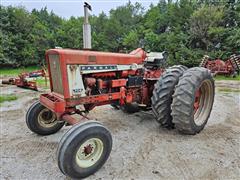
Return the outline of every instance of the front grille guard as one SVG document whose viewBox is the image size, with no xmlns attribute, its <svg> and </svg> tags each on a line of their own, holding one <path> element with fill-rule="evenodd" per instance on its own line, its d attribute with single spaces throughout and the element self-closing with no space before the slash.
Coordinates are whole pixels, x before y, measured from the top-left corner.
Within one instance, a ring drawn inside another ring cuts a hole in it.
<svg viewBox="0 0 240 180">
<path fill-rule="evenodd" d="M 46 107 L 52 111 L 56 113 L 64 113 L 65 111 L 66 106 L 66 102 L 62 99 L 53 95 L 54 94 L 41 94 L 40 97 L 40 101 L 42 105 Z"/>
</svg>

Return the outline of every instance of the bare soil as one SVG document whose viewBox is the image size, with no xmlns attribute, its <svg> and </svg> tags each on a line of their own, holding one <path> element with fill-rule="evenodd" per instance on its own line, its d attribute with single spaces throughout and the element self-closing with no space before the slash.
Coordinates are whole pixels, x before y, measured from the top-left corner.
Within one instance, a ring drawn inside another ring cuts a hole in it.
<svg viewBox="0 0 240 180">
<path fill-rule="evenodd" d="M 194 136 L 181 135 L 175 130 L 168 130 L 160 127 L 149 112 L 148 114 L 141 112 L 129 115 L 124 113 L 120 110 L 116 110 L 109 106 L 98 107 L 90 113 L 90 116 L 101 121 L 104 125 L 110 129 L 113 137 L 113 149 L 109 159 L 103 167 L 96 173 L 87 179 L 194 179 L 240 179 L 240 93 L 235 92 L 220 92 L 216 91 L 214 106 L 208 124 L 201 133 Z M 38 97 L 40 92 L 36 92 L 11 86 L 0 86 L 1 94 L 15 94 L 19 97 L 16 101 L 8 102 L 1 104 L 0 116 L 1 120 L 0 127 L 0 158 L 0 179 L 70 179 L 63 175 L 57 167 L 56 156 L 56 150 L 59 142 L 62 136 L 70 127 L 65 127 L 56 134 L 42 137 L 31 132 L 27 127 L 25 123 L 25 115 L 28 108 Z M 240 89 L 240 81 L 220 81 L 216 82 L 217 88 L 227 88 Z"/>
</svg>

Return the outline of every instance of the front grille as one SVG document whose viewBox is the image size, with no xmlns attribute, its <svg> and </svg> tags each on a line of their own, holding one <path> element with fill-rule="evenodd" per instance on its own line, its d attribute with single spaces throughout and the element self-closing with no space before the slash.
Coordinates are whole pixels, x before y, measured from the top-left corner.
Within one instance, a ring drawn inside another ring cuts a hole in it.
<svg viewBox="0 0 240 180">
<path fill-rule="evenodd" d="M 60 67 L 60 64 L 59 55 L 55 54 L 53 55 L 49 55 L 49 62 L 51 74 L 52 86 L 53 92 L 60 93 L 58 94 L 63 94 L 62 76 L 62 75 Z"/>
</svg>

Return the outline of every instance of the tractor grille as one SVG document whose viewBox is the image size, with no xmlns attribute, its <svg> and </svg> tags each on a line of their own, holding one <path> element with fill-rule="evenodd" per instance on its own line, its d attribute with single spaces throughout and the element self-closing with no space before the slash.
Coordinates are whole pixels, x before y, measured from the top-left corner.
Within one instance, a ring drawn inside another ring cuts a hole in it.
<svg viewBox="0 0 240 180">
<path fill-rule="evenodd" d="M 53 92 L 60 93 L 58 94 L 63 94 L 62 76 L 62 75 L 60 67 L 60 64 L 59 55 L 49 55 L 49 62 L 51 74 L 52 86 Z"/>
</svg>

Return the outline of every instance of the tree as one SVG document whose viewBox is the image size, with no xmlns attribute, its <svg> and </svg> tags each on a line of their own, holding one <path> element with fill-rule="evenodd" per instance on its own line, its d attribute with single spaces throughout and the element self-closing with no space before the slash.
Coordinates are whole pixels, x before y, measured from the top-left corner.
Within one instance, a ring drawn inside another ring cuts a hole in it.
<svg viewBox="0 0 240 180">
<path fill-rule="evenodd" d="M 124 36 L 123 41 L 123 45 L 128 49 L 132 49 L 137 48 L 139 44 L 139 40 L 137 31 L 135 30 L 131 30 L 128 34 Z"/>
<path fill-rule="evenodd" d="M 133 3 L 129 2 L 110 11 L 108 16 L 103 12 L 96 16 L 90 16 L 90 22 L 92 26 L 92 50 L 103 51 L 118 52 L 126 49 L 128 52 L 144 45 L 146 50 L 157 51 L 167 51 L 169 55 L 169 64 L 183 64 L 189 66 L 197 66 L 203 55 L 207 54 L 213 57 L 225 58 L 234 53 L 238 53 L 240 46 L 240 3 L 236 0 L 232 0 L 226 1 L 222 0 L 218 1 L 210 0 L 180 0 L 176 1 L 170 0 L 160 0 L 157 5 L 150 5 L 149 9 L 145 11 L 140 3 Z M 46 7 L 39 10 L 34 9 L 30 13 L 23 7 L 0 6 L 0 14 L 1 18 L 0 25 L 0 38 L 1 42 L 0 53 L 0 66 L 25 66 L 39 64 L 45 62 L 45 50 L 59 46 L 65 48 L 82 49 L 83 45 L 82 29 L 83 21 L 83 17 L 72 17 L 68 19 L 64 19 L 49 11 Z"/>
<path fill-rule="evenodd" d="M 198 47 L 203 48 L 203 49 L 208 51 L 211 47 L 212 45 L 209 33 L 210 29 L 212 29 L 218 27 L 222 22 L 223 17 L 224 13 L 223 12 L 223 8 L 219 7 L 209 6 L 206 6 L 202 7 L 193 13 L 190 20 L 190 31 L 191 41 L 192 47 Z"/>
</svg>

